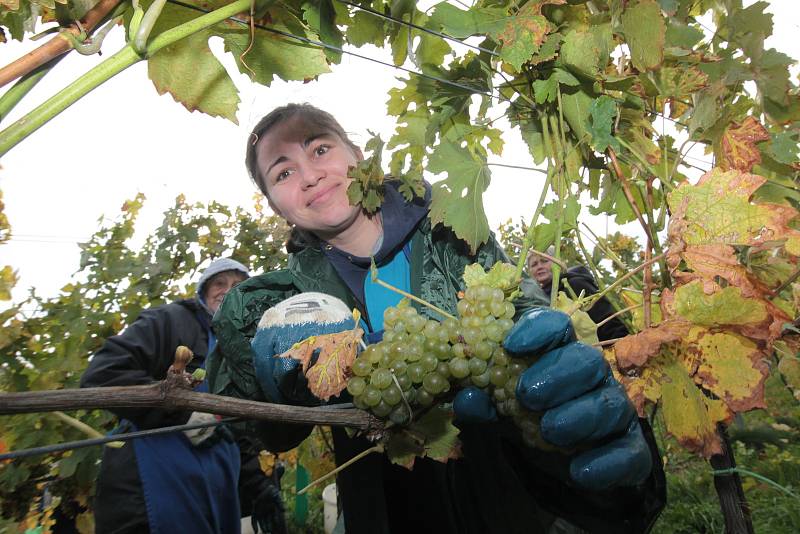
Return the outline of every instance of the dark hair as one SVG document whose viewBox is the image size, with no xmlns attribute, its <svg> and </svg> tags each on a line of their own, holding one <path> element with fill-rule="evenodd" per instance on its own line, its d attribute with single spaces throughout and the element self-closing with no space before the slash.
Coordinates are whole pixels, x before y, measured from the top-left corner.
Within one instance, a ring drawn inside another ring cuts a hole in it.
<svg viewBox="0 0 800 534">
<path fill-rule="evenodd" d="M 257 164 L 257 145 L 262 136 L 274 127 L 296 116 L 301 117 L 307 122 L 327 132 L 335 134 L 353 150 L 358 150 L 357 145 L 351 141 L 342 127 L 331 114 L 307 103 L 298 104 L 293 103 L 276 108 L 261 119 L 253 129 L 248 139 L 245 158 L 245 164 L 251 179 L 264 195 L 269 198 L 266 186 Z"/>
</svg>

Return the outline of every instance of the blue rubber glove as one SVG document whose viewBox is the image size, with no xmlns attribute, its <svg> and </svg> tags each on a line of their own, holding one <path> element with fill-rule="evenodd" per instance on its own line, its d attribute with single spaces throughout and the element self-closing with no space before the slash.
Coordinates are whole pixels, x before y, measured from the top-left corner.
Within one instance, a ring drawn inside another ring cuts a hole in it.
<svg viewBox="0 0 800 534">
<path fill-rule="evenodd" d="M 521 375 L 516 390 L 517 399 L 526 408 L 543 413 L 540 424 L 542 438 L 560 448 L 574 448 L 580 450 L 570 461 L 570 476 L 579 485 L 592 491 L 635 485 L 645 480 L 653 467 L 650 451 L 641 431 L 636 414 L 622 387 L 614 378 L 600 351 L 577 342 L 568 315 L 556 310 L 541 308 L 528 311 L 515 325 L 504 340 L 504 346 L 511 356 L 543 356 Z M 488 394 L 476 388 L 466 388 L 454 399 L 454 411 L 459 421 L 473 422 L 488 421 L 497 418 Z"/>
<path fill-rule="evenodd" d="M 264 313 L 252 342 L 252 347 L 254 354 L 254 365 L 258 381 L 270 402 L 286 404 L 312 406 L 322 404 L 308 389 L 308 383 L 302 371 L 302 365 L 300 361 L 290 357 L 277 357 L 291 348 L 295 344 L 311 336 L 335 333 L 353 329 L 355 325 L 351 312 L 341 300 L 326 294 L 309 292 L 293 296 L 281 302 Z"/>
</svg>

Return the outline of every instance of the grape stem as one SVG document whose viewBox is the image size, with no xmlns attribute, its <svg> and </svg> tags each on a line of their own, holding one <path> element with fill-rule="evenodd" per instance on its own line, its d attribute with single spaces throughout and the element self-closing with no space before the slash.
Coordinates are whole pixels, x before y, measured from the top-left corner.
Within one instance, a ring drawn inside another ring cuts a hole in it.
<svg viewBox="0 0 800 534">
<path fill-rule="evenodd" d="M 640 303 L 625 308 L 618 311 L 604 319 L 599 323 L 597 323 L 597 327 L 600 328 L 611 320 L 623 314 L 633 310 L 642 306 L 644 304 Z"/>
<path fill-rule="evenodd" d="M 414 295 L 395 287 L 392 285 L 379 279 L 377 275 L 377 269 L 373 260 L 371 268 L 371 275 L 372 281 L 385 288 L 395 292 L 411 300 L 429 308 L 446 318 L 455 319 L 457 318 L 438 307 Z"/>
<path fill-rule="evenodd" d="M 408 402 L 406 397 L 394 373 L 390 371 L 391 376 L 393 381 L 398 388 L 401 394 L 401 397 L 407 410 L 408 410 L 410 419 L 409 418 L 409 423 L 413 421 L 414 413 Z"/>
<path fill-rule="evenodd" d="M 384 446 L 382 442 L 372 447 L 363 451 L 326 474 L 313 481 L 297 492 L 297 495 L 301 495 L 307 492 L 311 488 L 336 474 L 357 461 L 374 452 L 380 453 L 384 453 Z"/>
</svg>

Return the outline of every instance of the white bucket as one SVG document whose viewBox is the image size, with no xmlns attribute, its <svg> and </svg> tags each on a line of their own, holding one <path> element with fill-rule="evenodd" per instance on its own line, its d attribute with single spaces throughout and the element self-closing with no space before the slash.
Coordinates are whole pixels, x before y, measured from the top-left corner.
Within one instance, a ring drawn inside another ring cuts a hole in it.
<svg viewBox="0 0 800 534">
<path fill-rule="evenodd" d="M 336 483 L 327 486 L 322 490 L 323 508 L 323 524 L 325 534 L 331 534 L 336 525 L 338 513 L 337 506 L 337 498 Z"/>
</svg>

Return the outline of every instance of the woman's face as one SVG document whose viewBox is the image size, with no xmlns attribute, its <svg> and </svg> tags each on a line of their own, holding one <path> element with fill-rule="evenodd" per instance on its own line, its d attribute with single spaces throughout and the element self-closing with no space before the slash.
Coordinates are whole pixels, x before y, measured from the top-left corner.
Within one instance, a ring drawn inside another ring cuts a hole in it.
<svg viewBox="0 0 800 534">
<path fill-rule="evenodd" d="M 552 263 L 549 259 L 536 255 L 532 254 L 528 261 L 528 269 L 529 275 L 535 279 L 540 285 L 544 285 L 552 280 Z"/>
<path fill-rule="evenodd" d="M 310 124 L 301 117 L 295 116 L 275 126 L 262 136 L 257 145 L 257 164 L 268 193 L 270 205 L 276 213 L 298 228 L 312 232 L 322 239 L 329 239 L 349 227 L 362 213 L 360 206 L 351 206 L 346 193 L 351 180 L 348 176 L 348 169 L 362 159 L 360 151 L 355 151 L 337 135 Z"/>
</svg>

